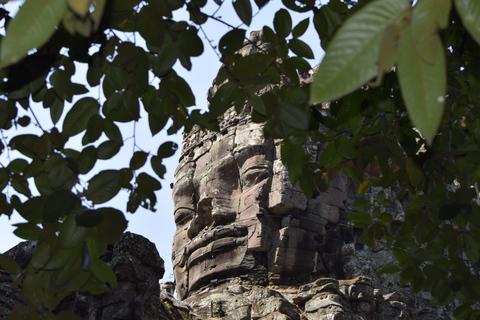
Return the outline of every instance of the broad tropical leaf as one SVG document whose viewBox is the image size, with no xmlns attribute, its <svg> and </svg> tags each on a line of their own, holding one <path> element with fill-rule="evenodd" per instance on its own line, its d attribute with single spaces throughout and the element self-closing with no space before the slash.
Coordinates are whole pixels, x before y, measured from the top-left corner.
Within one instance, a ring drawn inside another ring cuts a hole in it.
<svg viewBox="0 0 480 320">
<path fill-rule="evenodd" d="M 330 44 L 312 85 L 311 102 L 315 104 L 336 99 L 355 90 L 375 76 L 378 68 L 377 62 L 384 33 L 390 25 L 403 17 L 410 4 L 408 0 L 386 0 L 372 2 L 359 11 L 344 23 Z"/>
<path fill-rule="evenodd" d="M 108 201 L 117 195 L 123 185 L 125 173 L 115 170 L 104 170 L 99 173 L 89 180 L 88 189 L 84 193 L 85 196 L 95 204 L 100 204 Z"/>
<path fill-rule="evenodd" d="M 99 104 L 95 99 L 90 97 L 86 97 L 79 100 L 75 103 L 67 114 L 64 121 L 63 126 L 63 132 L 68 136 L 73 136 L 83 131 L 87 128 L 88 122 L 92 116 L 98 113 L 99 109 Z"/>
<path fill-rule="evenodd" d="M 455 0 L 455 4 L 458 12 L 462 19 L 463 23 L 465 27 L 470 33 L 473 38 L 480 44 L 480 2 L 477 0 Z"/>
<path fill-rule="evenodd" d="M 54 32 L 55 29 L 62 19 L 67 9 L 66 0 L 27 0 L 22 6 L 13 20 L 8 24 L 5 38 L 2 40 L 0 54 L 0 68 L 17 62 L 27 55 L 31 49 L 38 48 L 47 42 Z"/>
<path fill-rule="evenodd" d="M 434 48 L 435 55 L 433 64 L 424 60 L 415 47 L 410 28 L 407 28 L 403 33 L 400 42 L 398 57 L 398 68 L 399 80 L 403 98 L 405 102 L 407 110 L 414 126 L 423 134 L 430 144 L 441 119 L 446 93 L 446 63 L 441 41 L 437 34 L 432 35 L 431 44 Z"/>
</svg>

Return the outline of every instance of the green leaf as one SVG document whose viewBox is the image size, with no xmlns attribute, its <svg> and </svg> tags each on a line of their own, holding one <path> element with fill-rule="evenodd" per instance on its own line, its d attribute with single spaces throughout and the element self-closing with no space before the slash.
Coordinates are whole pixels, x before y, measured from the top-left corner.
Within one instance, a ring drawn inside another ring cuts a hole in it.
<svg viewBox="0 0 480 320">
<path fill-rule="evenodd" d="M 345 159 L 354 159 L 357 157 L 357 153 L 353 141 L 343 136 L 341 136 L 338 140 L 337 152 Z"/>
<path fill-rule="evenodd" d="M 78 212 L 75 217 L 76 225 L 78 226 L 85 227 L 90 228 L 88 227 L 93 227 L 99 224 L 103 221 L 103 217 L 101 213 L 95 210 L 86 209 Z"/>
<path fill-rule="evenodd" d="M 0 255 L 0 268 L 1 268 L 9 273 L 14 274 L 18 274 L 22 273 L 22 269 L 14 259 L 12 256 L 4 254 Z"/>
<path fill-rule="evenodd" d="M 259 9 L 260 9 L 266 5 L 269 1 L 270 0 L 255 0 L 255 2 Z"/>
<path fill-rule="evenodd" d="M 55 91 L 61 99 L 71 102 L 74 92 L 73 84 L 70 79 L 71 77 L 66 71 L 61 69 L 57 69 L 50 77 L 50 81 Z"/>
<path fill-rule="evenodd" d="M 182 77 L 178 76 L 176 72 L 172 70 L 172 71 L 166 81 L 162 82 L 171 92 L 175 94 L 177 99 L 180 99 L 184 106 L 191 106 L 195 105 L 195 97 L 189 85 Z"/>
<path fill-rule="evenodd" d="M 17 224 L 12 225 L 17 227 L 13 232 L 14 234 L 20 238 L 27 240 L 34 241 L 38 240 L 39 234 L 40 234 L 41 228 L 34 224 L 30 223 L 17 223 Z"/>
<path fill-rule="evenodd" d="M 465 304 L 455 309 L 453 316 L 458 319 L 471 319 L 470 317 L 473 311 L 472 308 L 473 307 L 469 304 Z"/>
<path fill-rule="evenodd" d="M 106 136 L 111 140 L 115 140 L 123 143 L 123 138 L 121 133 L 118 127 L 113 121 L 107 120 L 106 120 L 104 124 L 104 131 Z"/>
<path fill-rule="evenodd" d="M 137 184 L 138 184 L 138 188 L 144 191 L 154 191 L 159 190 L 161 189 L 161 185 L 159 181 L 146 173 L 141 172 L 143 173 L 140 173 L 136 180 Z"/>
<path fill-rule="evenodd" d="M 15 136 L 10 140 L 9 145 L 13 150 L 17 150 L 24 155 L 30 158 L 34 158 L 35 156 L 35 151 L 34 153 L 36 143 L 38 139 L 38 136 L 31 134 L 25 134 L 23 135 L 19 135 Z"/>
<path fill-rule="evenodd" d="M 313 52 L 310 47 L 306 43 L 301 40 L 294 38 L 289 41 L 289 49 L 298 56 L 307 58 L 308 59 L 314 59 L 314 55 Z"/>
<path fill-rule="evenodd" d="M 162 164 L 162 158 L 158 156 L 153 156 L 150 161 L 151 165 L 152 168 L 159 178 L 163 179 L 166 172 L 166 169 L 165 165 Z"/>
<path fill-rule="evenodd" d="M 475 39 L 478 44 L 480 44 L 480 3 L 476 0 L 455 0 L 455 5 L 465 27 L 469 32 L 471 36 Z"/>
<path fill-rule="evenodd" d="M 98 159 L 106 160 L 111 158 L 116 155 L 119 151 L 123 144 L 123 143 L 120 142 L 115 140 L 107 140 L 99 145 L 97 149 L 97 155 Z"/>
<path fill-rule="evenodd" d="M 63 112 L 64 106 L 64 101 L 60 99 L 57 97 L 50 108 L 49 107 L 50 112 L 50 116 L 53 124 L 59 123 L 58 122 Z"/>
<path fill-rule="evenodd" d="M 90 265 L 90 269 L 97 278 L 103 283 L 109 283 L 112 287 L 113 288 L 117 288 L 118 285 L 117 280 L 115 274 L 112 270 L 104 261 L 100 260 L 94 260 Z"/>
<path fill-rule="evenodd" d="M 37 140 L 34 149 L 35 153 L 37 154 L 40 159 L 44 160 L 49 156 L 51 151 L 52 151 L 52 143 L 50 139 L 49 134 L 45 133 L 38 139 Z"/>
<path fill-rule="evenodd" d="M 294 129 L 299 130 L 308 130 L 310 126 L 310 122 L 307 114 L 305 110 L 305 107 L 298 105 L 286 101 L 281 103 L 279 111 L 279 117 L 283 123 Z"/>
<path fill-rule="evenodd" d="M 15 159 L 8 164 L 7 168 L 13 172 L 14 173 L 23 173 L 26 169 L 29 164 L 25 159 L 17 158 L 19 159 Z"/>
<path fill-rule="evenodd" d="M 434 47 L 435 57 L 433 64 L 427 63 L 418 53 L 411 35 L 411 31 L 408 27 L 403 33 L 400 40 L 400 45 L 398 53 L 398 74 L 400 86 L 407 110 L 414 126 L 425 136 L 427 142 L 431 143 L 434 135 L 440 123 L 443 110 L 446 92 L 446 66 L 443 46 L 439 36 L 433 33 L 431 44 Z"/>
<path fill-rule="evenodd" d="M 309 199 L 313 196 L 313 194 L 317 189 L 316 176 L 312 171 L 310 168 L 304 168 L 299 180 L 300 186 L 302 190 Z"/>
<path fill-rule="evenodd" d="M 98 101 L 91 97 L 86 97 L 77 101 L 72 107 L 67 114 L 63 123 L 63 133 L 70 137 L 74 136 L 83 131 L 87 129 L 88 122 L 93 115 L 98 114 L 99 108 Z"/>
<path fill-rule="evenodd" d="M 67 2 L 72 11 L 76 13 L 78 15 L 84 18 L 89 11 L 92 0 L 67 0 Z"/>
<path fill-rule="evenodd" d="M 358 11 L 342 25 L 329 45 L 325 56 L 320 65 L 311 88 L 311 103 L 316 104 L 326 101 L 334 100 L 357 89 L 376 75 L 378 67 L 377 62 L 379 55 L 381 43 L 385 32 L 389 26 L 404 17 L 404 11 L 410 7 L 410 2 L 406 0 L 385 0 L 371 2 Z"/>
<path fill-rule="evenodd" d="M 293 185 L 299 180 L 302 174 L 304 165 L 304 148 L 300 145 L 296 145 L 287 140 L 283 140 L 281 147 L 281 155 L 282 161 L 287 165 L 289 174 L 290 180 Z"/>
<path fill-rule="evenodd" d="M 237 98 L 243 94 L 243 93 L 234 82 L 229 81 L 223 84 L 217 91 L 215 95 L 211 101 L 210 108 L 211 111 L 214 116 L 218 116 L 224 113 L 227 109 L 231 107 L 233 103 Z"/>
<path fill-rule="evenodd" d="M 460 213 L 461 209 L 461 205 L 457 203 L 453 204 L 445 204 L 440 207 L 438 214 L 438 218 L 444 220 L 449 220 L 454 218 Z"/>
<path fill-rule="evenodd" d="M 372 222 L 372 218 L 371 215 L 365 212 L 354 212 L 348 216 L 347 220 L 352 223 L 357 227 L 365 228 Z"/>
<path fill-rule="evenodd" d="M 137 27 L 140 34 L 146 41 L 149 45 L 156 46 L 161 46 L 163 41 L 163 34 L 165 33 L 165 29 L 164 22 L 162 17 L 156 14 L 156 10 L 152 10 L 152 5 L 147 5 L 142 7 L 142 8 L 138 14 L 138 18 L 136 18 L 138 25 Z"/>
<path fill-rule="evenodd" d="M 178 35 L 177 40 L 177 46 L 179 54 L 184 54 L 188 56 L 195 56 L 193 57 L 200 56 L 203 52 L 204 48 L 203 46 L 203 42 L 198 35 L 198 30 L 194 27 L 190 27 L 189 29 L 182 32 Z"/>
<path fill-rule="evenodd" d="M 274 23 L 274 28 L 276 32 L 280 37 L 285 38 L 289 35 L 292 30 L 292 20 L 290 15 L 288 11 L 284 9 L 280 9 L 280 10 L 276 12 L 273 23 Z"/>
<path fill-rule="evenodd" d="M 133 155 L 130 161 L 129 167 L 133 170 L 137 170 L 141 168 L 146 162 L 148 155 L 148 153 L 141 151 L 136 151 Z"/>
<path fill-rule="evenodd" d="M 0 168 L 0 191 L 4 191 L 2 190 L 7 186 L 10 179 L 10 175 L 9 171 L 5 168 Z M 3 194 L 2 192 L 3 196 L 6 196 Z"/>
<path fill-rule="evenodd" d="M 308 28 L 309 24 L 309 18 L 307 18 L 303 20 L 294 27 L 292 31 L 292 36 L 295 38 L 297 38 L 301 36 L 305 33 Z"/>
<path fill-rule="evenodd" d="M 78 158 L 77 159 L 77 163 L 80 175 L 81 174 L 87 174 L 94 166 L 98 158 L 98 154 L 97 150 L 94 146 L 90 146 L 88 147 L 83 149 Z"/>
<path fill-rule="evenodd" d="M 72 248 L 76 246 L 81 244 L 85 240 L 88 235 L 89 230 L 82 226 L 77 226 L 76 221 L 76 215 L 68 215 L 64 222 L 61 224 L 59 237 L 58 239 L 61 244 L 61 248 Z"/>
<path fill-rule="evenodd" d="M 238 16 L 242 22 L 248 26 L 251 24 L 252 18 L 252 7 L 250 1 L 251 0 L 234 0 L 233 2 L 233 6 Z"/>
<path fill-rule="evenodd" d="M 21 204 L 16 206 L 15 208 L 20 215 L 26 220 L 31 223 L 36 224 L 41 223 L 43 219 L 43 216 L 41 208 L 45 205 L 46 197 L 33 197 Z"/>
<path fill-rule="evenodd" d="M 119 241 L 128 224 L 122 212 L 116 209 L 108 207 L 97 209 L 97 212 L 103 216 L 103 220 L 100 224 L 95 227 L 96 234 L 96 238 L 102 241 L 109 243 Z"/>
<path fill-rule="evenodd" d="M 62 189 L 58 190 L 50 196 L 47 199 L 43 208 L 43 222 L 54 222 L 66 215 L 68 215 L 80 202 L 79 197 L 68 190 Z"/>
<path fill-rule="evenodd" d="M 91 116 L 87 123 L 87 127 L 86 136 L 88 139 L 88 143 L 92 143 L 99 139 L 104 129 L 104 118 L 99 114 L 93 114 L 95 115 Z"/>
<path fill-rule="evenodd" d="M 371 201 L 367 199 L 358 199 L 360 200 L 356 200 L 353 204 L 353 207 L 359 209 L 357 210 L 365 211 L 369 210 L 371 206 Z"/>
<path fill-rule="evenodd" d="M 158 77 L 162 77 L 168 73 L 172 68 L 178 58 L 178 54 L 172 38 L 169 34 L 166 34 L 164 38 L 163 43 L 159 48 L 155 50 L 157 54 L 157 56 L 154 62 L 153 70 L 154 74 Z"/>
<path fill-rule="evenodd" d="M 100 204 L 108 201 L 117 195 L 124 183 L 125 173 L 121 171 L 113 170 L 105 170 L 100 172 L 89 180 L 87 190 L 85 190 L 84 195 L 91 201 L 96 204 Z"/>
<path fill-rule="evenodd" d="M 158 149 L 157 154 L 160 158 L 167 158 L 173 156 L 178 148 L 178 144 L 174 142 L 170 141 L 166 141 L 168 142 L 164 142 Z"/>
<path fill-rule="evenodd" d="M 406 162 L 405 161 L 407 174 L 411 184 L 415 187 L 419 185 L 422 180 L 423 176 L 423 172 L 412 157 L 407 157 Z"/>
<path fill-rule="evenodd" d="M 65 0 L 27 0 L 20 8 L 13 20 L 8 23 L 6 30 L 6 35 L 2 40 L 0 54 L 0 66 L 1 68 L 19 61 L 26 56 L 29 51 L 35 48 L 39 48 L 49 40 L 65 14 L 67 9 Z"/>
<path fill-rule="evenodd" d="M 243 44 L 245 37 L 245 29 L 233 29 L 225 34 L 220 40 L 218 48 L 220 52 L 223 56 L 233 55 L 236 51 L 240 49 Z"/>
<path fill-rule="evenodd" d="M 396 265 L 389 265 L 384 267 L 377 272 L 377 276 L 382 276 L 380 275 L 387 274 L 396 273 L 400 271 L 400 268 Z"/>
<path fill-rule="evenodd" d="M 270 55 L 265 54 L 261 53 L 253 53 L 240 58 L 235 60 L 235 64 L 232 69 L 232 72 L 235 76 L 237 78 L 244 81 L 244 80 L 257 77 L 261 74 L 274 62 L 274 58 Z"/>
<path fill-rule="evenodd" d="M 417 52 L 427 63 L 431 64 L 435 62 L 436 53 L 437 47 L 430 42 L 435 41 L 435 37 L 432 36 L 438 28 L 439 23 L 437 21 L 436 9 L 443 8 L 437 4 L 446 3 L 448 4 L 452 2 L 429 0 L 424 0 L 416 5 L 413 12 L 411 26 L 411 33 Z M 447 10 L 447 18 L 449 12 Z"/>
<path fill-rule="evenodd" d="M 266 109 L 265 105 L 263 101 L 259 96 L 255 94 L 251 94 L 249 98 L 248 99 L 248 103 L 252 106 L 254 110 L 262 115 L 266 115 L 267 112 Z"/>
</svg>

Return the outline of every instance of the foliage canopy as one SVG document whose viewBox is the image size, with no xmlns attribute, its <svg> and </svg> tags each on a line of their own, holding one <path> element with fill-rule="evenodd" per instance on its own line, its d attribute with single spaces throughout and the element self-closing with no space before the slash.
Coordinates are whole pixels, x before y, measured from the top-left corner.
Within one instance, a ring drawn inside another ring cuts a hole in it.
<svg viewBox="0 0 480 320">
<path fill-rule="evenodd" d="M 454 315 L 459 318 L 477 319 L 480 311 L 472 309 L 473 303 L 480 300 L 480 284 L 475 274 L 480 256 L 480 205 L 478 201 L 478 183 L 480 179 L 480 3 L 476 0 L 367 0 L 349 1 L 331 0 L 324 6 L 312 0 L 283 0 L 284 8 L 276 12 L 272 28 L 263 27 L 261 37 L 272 45 L 269 51 L 259 49 L 252 57 L 236 54 L 246 40 L 244 26 L 234 27 L 219 39 L 217 48 L 222 64 L 215 81 L 219 85 L 208 112 L 187 109 L 196 103 L 188 83 L 171 68 L 178 60 L 186 70 L 192 67 L 191 57 L 202 55 L 204 48 L 198 30 L 209 20 L 229 23 L 202 11 L 208 0 L 133 0 L 117 1 L 95 0 L 26 0 L 13 20 L 8 11 L 0 8 L 0 16 L 7 30 L 0 44 L 1 91 L 0 122 L 2 134 L 15 127 L 40 126 L 42 134 L 16 134 L 8 141 L 2 137 L 0 152 L 18 151 L 23 155 L 0 168 L 0 208 L 2 215 L 18 211 L 26 221 L 17 225 L 16 236 L 38 242 L 37 250 L 24 271 L 9 257 L 0 255 L 0 266 L 10 272 L 20 274 L 15 285 L 21 285 L 27 307 L 15 309 L 11 319 L 71 318 L 70 314 L 53 312 L 61 299 L 77 288 L 98 294 L 117 284 L 114 274 L 99 258 L 108 243 L 117 240 L 127 225 L 123 214 L 115 209 L 101 206 L 124 188 L 130 192 L 126 211 L 135 212 L 139 206 L 154 210 L 159 182 L 166 170 L 161 160 L 172 155 L 178 146 L 165 141 L 155 153 L 135 149 L 128 168 L 95 171 L 96 161 L 111 159 L 125 143 L 118 124 L 139 121 L 141 107 L 146 111 L 151 135 L 157 135 L 172 119 L 168 134 L 196 124 L 211 130 L 219 129 L 215 119 L 233 105 L 240 111 L 246 102 L 253 107 L 253 121 L 266 122 L 265 133 L 268 138 L 282 138 L 282 160 L 288 165 L 291 182 L 298 182 L 308 196 L 318 189 L 323 191 L 340 171 L 359 180 L 358 193 L 361 197 L 371 186 L 394 187 L 397 199 L 408 201 L 405 219 L 397 231 L 392 228 L 391 201 L 381 191 L 374 201 L 358 200 L 349 221 L 362 228 L 365 241 L 374 249 L 380 242 L 392 248 L 400 265 L 379 272 L 400 272 L 402 283 L 411 283 L 413 292 L 429 291 L 435 304 L 445 304 L 456 298 L 461 302 Z M 311 68 L 306 60 L 314 57 L 310 46 L 300 38 L 312 22 L 326 54 L 312 83 L 300 85 L 299 75 Z M 269 0 L 234 0 L 233 6 L 243 24 L 249 26 L 257 9 L 262 10 Z M 76 63 L 86 64 L 88 86 L 102 91 L 105 100 L 84 96 L 90 89 L 71 80 L 76 71 Z M 317 162 L 305 157 L 302 146 L 310 138 L 327 146 Z M 50 111 L 53 128 L 43 128 L 36 118 L 34 101 Z M 123 33 L 136 33 L 146 41 L 146 48 L 119 36 Z M 80 150 L 65 148 L 67 141 L 81 133 L 83 141 Z M 190 21 L 177 21 L 172 18 L 175 10 L 188 10 Z M 290 14 L 293 10 L 306 16 L 294 27 Z M 85 188 L 79 183 L 79 176 L 95 173 Z M 141 172 L 148 160 L 157 177 Z M 258 96 L 257 92 L 268 85 L 280 85 Z M 33 116 L 18 116 L 20 107 Z M 377 174 L 365 174 L 373 164 Z M 61 129 L 58 124 L 64 112 L 65 116 Z M 159 85 L 153 85 L 152 78 L 160 79 Z M 66 111 L 66 101 L 75 103 Z M 40 305 L 46 312 L 37 314 Z"/>
</svg>

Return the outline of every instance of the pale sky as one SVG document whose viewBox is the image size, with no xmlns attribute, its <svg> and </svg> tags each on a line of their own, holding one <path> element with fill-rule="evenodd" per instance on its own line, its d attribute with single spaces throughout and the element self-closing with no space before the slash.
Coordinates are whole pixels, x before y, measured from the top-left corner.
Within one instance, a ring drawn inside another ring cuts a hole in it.
<svg viewBox="0 0 480 320">
<path fill-rule="evenodd" d="M 178 163 L 180 150 L 173 157 L 163 160 L 168 170 L 165 179 L 161 181 L 162 189 L 157 192 L 157 211 L 153 213 L 140 207 L 135 214 L 125 213 L 128 222 L 128 231 L 139 234 L 147 238 L 155 244 L 161 256 L 165 261 L 165 275 L 161 281 L 173 281 L 173 272 L 171 262 L 171 245 L 175 227 L 173 217 L 173 202 L 171 196 L 170 184 L 173 180 L 173 174 Z M 204 40 L 204 54 L 200 57 L 192 58 L 193 68 L 189 73 L 178 62 L 174 69 L 189 83 L 196 97 L 197 108 L 206 109 L 206 93 L 217 73 L 220 66 L 217 56 L 206 40 Z M 181 134 L 169 136 L 163 131 L 152 138 L 146 122 L 147 118 L 144 114 L 136 126 L 136 144 L 145 151 L 155 153 L 159 145 L 166 141 L 175 141 L 181 146 Z M 0 252 L 4 252 L 22 240 L 13 234 L 12 223 L 23 222 L 20 216 L 14 212 L 10 221 L 5 215 L 0 215 Z M 93 172 L 97 172 L 101 169 L 127 167 L 132 153 L 132 139 L 128 139 L 122 148 L 122 152 L 110 160 L 97 162 Z M 261 10 L 260 14 L 254 17 L 251 25 L 247 32 L 261 29 L 265 24 L 273 28 L 273 16 L 281 6 L 280 1 L 273 1 Z M 310 62 L 313 67 L 323 56 L 317 35 L 314 29 L 312 19 L 310 19 L 310 25 L 306 34 L 301 38 L 310 45 L 315 54 L 315 59 Z M 203 27 L 207 36 L 217 44 L 220 37 L 230 29 L 214 20 L 209 20 Z M 234 11 L 230 1 L 226 1 L 216 16 L 221 16 L 230 24 L 237 26 L 241 24 Z M 108 203 L 99 206 L 111 206 L 125 212 L 127 193 L 123 191 Z M 133 124 L 121 125 L 124 138 L 132 136 L 133 130 Z M 306 18 L 307 14 L 292 14 L 293 27 L 300 21 Z M 80 141 L 82 133 L 69 146 L 75 149 L 80 150 Z M 212 13 L 218 8 L 213 1 L 209 1 L 209 6 L 204 12 Z M 47 112 L 41 121 L 49 129 L 52 125 Z M 177 14 L 174 18 L 188 21 L 189 17 L 181 10 L 177 11 L 182 11 L 183 15 Z M 3 154 L 0 158 L 1 163 L 5 165 L 9 163 Z M 83 76 L 74 79 L 75 82 L 81 82 L 86 83 Z M 94 88 L 91 93 L 94 98 L 98 90 Z M 82 179 L 85 183 L 91 177 L 87 176 Z M 199 36 L 204 39 L 203 33 L 199 30 Z M 77 73 L 82 73 L 81 69 L 77 68 Z M 258 9 L 254 5 L 254 13 Z M 311 18 L 311 13 L 307 16 Z M 146 168 L 142 168 L 140 172 Z"/>
</svg>

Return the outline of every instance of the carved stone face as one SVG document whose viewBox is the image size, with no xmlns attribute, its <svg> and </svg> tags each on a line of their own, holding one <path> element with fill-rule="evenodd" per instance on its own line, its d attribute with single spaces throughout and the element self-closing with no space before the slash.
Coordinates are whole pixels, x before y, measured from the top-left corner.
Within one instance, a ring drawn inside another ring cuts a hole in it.
<svg viewBox="0 0 480 320">
<path fill-rule="evenodd" d="M 328 255 L 336 255 L 325 241 L 327 223 L 336 223 L 344 194 L 338 191 L 333 200 L 327 193 L 308 200 L 298 187 L 294 187 L 289 183 L 288 174 L 280 159 L 279 148 L 273 141 L 265 141 L 263 134 L 263 125 L 248 122 L 248 117 L 224 124 L 224 130 L 220 133 L 191 132 L 184 140 L 183 154 L 176 172 L 173 190 L 176 230 L 173 245 L 173 265 L 179 300 L 209 284 L 239 278 L 246 283 L 264 285 L 273 284 L 284 284 L 301 279 L 309 280 L 332 273 L 329 268 L 338 263 Z"/>
</svg>

